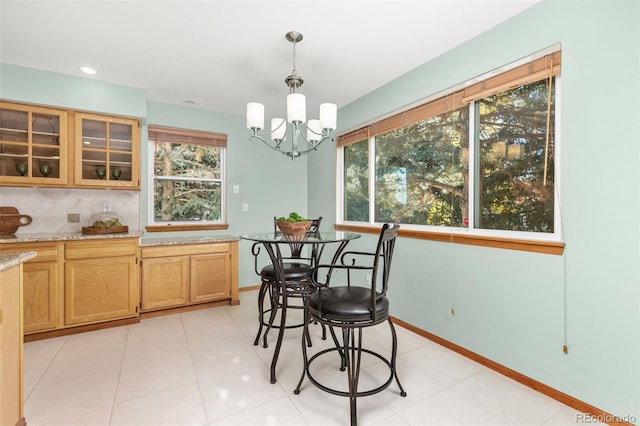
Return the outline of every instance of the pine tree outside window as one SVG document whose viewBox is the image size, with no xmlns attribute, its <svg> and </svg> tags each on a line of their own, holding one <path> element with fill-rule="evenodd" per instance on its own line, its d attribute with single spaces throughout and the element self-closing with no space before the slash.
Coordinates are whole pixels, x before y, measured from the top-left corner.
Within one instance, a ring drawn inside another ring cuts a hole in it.
<svg viewBox="0 0 640 426">
<path fill-rule="evenodd" d="M 151 200 L 153 216 L 151 223 L 155 225 L 174 225 L 220 223 L 225 222 L 224 201 L 225 176 L 224 171 L 227 135 L 207 132 L 149 126 L 149 140 L 151 144 L 153 163 L 152 169 L 153 195 Z"/>
</svg>

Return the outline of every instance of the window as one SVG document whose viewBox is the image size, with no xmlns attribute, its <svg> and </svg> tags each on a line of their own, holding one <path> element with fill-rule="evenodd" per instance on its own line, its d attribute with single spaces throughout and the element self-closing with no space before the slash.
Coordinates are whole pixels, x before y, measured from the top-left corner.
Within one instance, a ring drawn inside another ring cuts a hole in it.
<svg viewBox="0 0 640 426">
<path fill-rule="evenodd" d="M 461 85 L 462 89 L 453 90 L 425 103 L 401 112 L 339 137 L 337 145 L 342 186 L 339 201 L 341 216 L 338 223 L 371 224 L 396 221 L 418 230 L 441 230 L 534 239 L 558 240 L 555 164 L 556 93 L 559 88 L 560 52 L 556 51 L 487 78 Z"/>
<path fill-rule="evenodd" d="M 227 135 L 214 133 L 150 126 L 149 134 L 152 156 L 152 183 L 153 193 L 151 198 L 152 208 L 151 225 L 188 225 L 225 223 L 224 200 L 225 176 L 224 170 Z"/>
</svg>

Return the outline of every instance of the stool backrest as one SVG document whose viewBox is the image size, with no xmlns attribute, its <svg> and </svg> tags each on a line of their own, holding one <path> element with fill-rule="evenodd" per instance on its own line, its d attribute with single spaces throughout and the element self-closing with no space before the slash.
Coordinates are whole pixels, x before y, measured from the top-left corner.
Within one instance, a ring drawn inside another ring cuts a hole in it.
<svg viewBox="0 0 640 426">
<path fill-rule="evenodd" d="M 400 227 L 398 223 L 392 224 L 385 223 L 381 230 L 376 250 L 371 284 L 372 288 L 384 294 L 387 292 L 390 272 L 397 235 Z M 379 271 L 379 263 L 382 259 L 382 275 L 381 277 L 382 289 L 376 289 L 377 275 Z"/>
<path fill-rule="evenodd" d="M 380 293 L 385 294 L 388 288 L 392 260 L 397 236 L 400 225 L 396 223 L 392 224 L 386 223 L 382 226 L 378 241 L 374 252 L 354 251 L 345 251 L 341 256 L 340 261 L 343 266 L 341 269 L 346 269 L 347 279 L 347 285 L 351 286 L 356 274 L 361 274 L 366 273 L 370 275 L 369 286 L 372 290 L 372 296 L 375 300 L 376 293 Z M 332 273 L 330 269 L 327 281 Z M 352 271 L 354 275 L 352 278 Z"/>
<path fill-rule="evenodd" d="M 322 291 L 326 291 L 331 294 L 333 288 L 339 288 L 335 294 L 341 294 L 333 300 L 327 298 L 324 303 L 338 304 L 343 312 L 339 320 L 344 322 L 357 321 L 361 325 L 368 321 L 377 323 L 381 315 L 388 316 L 388 312 L 383 312 L 384 306 L 388 306 L 388 301 L 381 298 L 386 295 L 389 285 L 389 279 L 397 235 L 400 227 L 398 223 L 391 224 L 385 223 L 381 229 L 375 250 L 371 251 L 350 250 L 341 253 L 339 263 L 317 265 L 312 271 L 310 278 L 313 284 L 318 287 L 318 299 L 317 311 L 320 316 L 324 316 Z M 335 311 L 329 308 L 330 315 L 335 319 L 340 316 Z M 364 274 L 367 278 L 367 285 L 359 285 Z M 345 286 L 353 290 L 344 290 Z M 363 304 L 368 303 L 366 310 Z M 353 306 L 353 312 L 348 308 Z M 378 306 L 379 301 L 384 304 Z M 361 290 L 366 287 L 366 292 Z"/>
</svg>

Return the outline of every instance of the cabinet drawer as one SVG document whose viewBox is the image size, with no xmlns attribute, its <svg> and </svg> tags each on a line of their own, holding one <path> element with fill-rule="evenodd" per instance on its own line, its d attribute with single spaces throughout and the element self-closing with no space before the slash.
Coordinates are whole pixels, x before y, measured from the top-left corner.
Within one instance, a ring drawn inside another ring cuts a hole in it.
<svg viewBox="0 0 640 426">
<path fill-rule="evenodd" d="M 147 258 L 173 256 L 218 253 L 230 252 L 230 243 L 207 243 L 205 244 L 181 244 L 166 246 L 155 246 L 143 247 L 141 250 L 141 254 L 142 258 Z"/>
<path fill-rule="evenodd" d="M 138 245 L 137 239 L 108 239 L 107 241 L 103 240 L 79 241 L 67 242 L 65 245 L 65 258 L 68 260 L 98 258 L 104 258 L 126 256 L 133 256 L 137 255 Z"/>
<path fill-rule="evenodd" d="M 58 258 L 58 244 L 54 243 L 47 244 L 37 243 L 15 243 L 13 244 L 0 244 L 0 253 L 2 253 L 32 251 L 37 253 L 36 257 L 24 263 L 56 262 Z"/>
</svg>

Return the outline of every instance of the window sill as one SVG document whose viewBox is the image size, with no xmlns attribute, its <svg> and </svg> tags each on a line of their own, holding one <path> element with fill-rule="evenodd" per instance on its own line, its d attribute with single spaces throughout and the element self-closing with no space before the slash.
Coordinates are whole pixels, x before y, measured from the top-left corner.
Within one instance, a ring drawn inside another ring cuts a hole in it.
<svg viewBox="0 0 640 426">
<path fill-rule="evenodd" d="M 206 224 L 174 225 L 170 224 L 166 225 L 162 225 L 146 226 L 145 230 L 150 233 L 155 232 L 165 232 L 188 231 L 211 230 L 224 230 L 228 229 L 228 224 Z"/>
<path fill-rule="evenodd" d="M 452 233 L 410 230 L 399 228 L 398 236 L 403 237 L 453 243 L 522 251 L 559 255 L 563 254 L 565 244 L 562 242 L 538 241 L 533 240 L 511 239 L 495 237 L 476 236 L 456 234 Z M 336 224 L 335 229 L 341 231 L 349 231 L 373 234 L 378 234 L 380 231 L 380 227 L 353 225 Z"/>
</svg>

